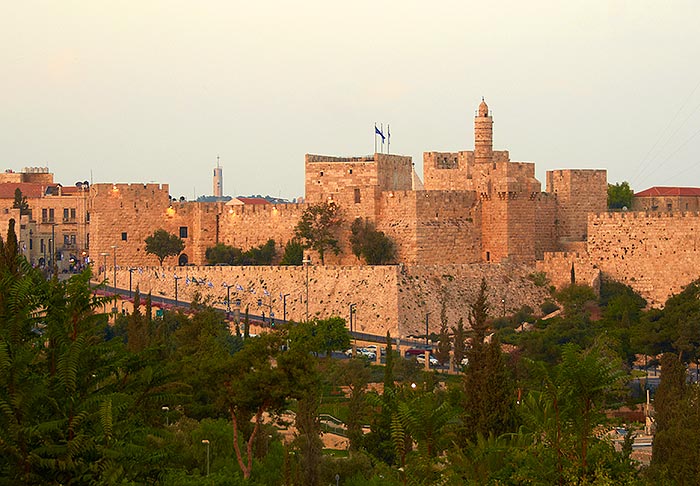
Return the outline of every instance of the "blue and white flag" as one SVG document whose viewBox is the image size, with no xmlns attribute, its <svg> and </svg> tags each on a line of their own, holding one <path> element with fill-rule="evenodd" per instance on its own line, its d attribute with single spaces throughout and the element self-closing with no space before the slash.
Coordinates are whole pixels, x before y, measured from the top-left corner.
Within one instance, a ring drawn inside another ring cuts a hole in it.
<svg viewBox="0 0 700 486">
<path fill-rule="evenodd" d="M 263 292 L 265 296 L 270 296 L 270 294 L 267 289 L 263 289 Z"/>
<path fill-rule="evenodd" d="M 143 268 L 140 267 L 138 268 L 139 274 L 143 274 Z"/>
<path fill-rule="evenodd" d="M 250 291 L 250 293 L 254 294 L 256 293 L 254 288 L 251 288 Z"/>
<path fill-rule="evenodd" d="M 207 285 L 209 288 L 213 288 L 214 286 L 212 282 L 210 280 L 209 282 L 208 280 Z"/>
<path fill-rule="evenodd" d="M 385 136 L 381 130 L 375 125 L 375 134 L 380 136 L 382 138 L 382 142 L 383 144 L 385 140 Z"/>
<path fill-rule="evenodd" d="M 190 284 L 190 280 L 189 276 L 187 276 L 185 282 L 186 285 L 189 285 Z"/>
<path fill-rule="evenodd" d="M 243 291 L 244 289 L 240 284 L 236 284 L 236 290 L 239 291 Z"/>
</svg>

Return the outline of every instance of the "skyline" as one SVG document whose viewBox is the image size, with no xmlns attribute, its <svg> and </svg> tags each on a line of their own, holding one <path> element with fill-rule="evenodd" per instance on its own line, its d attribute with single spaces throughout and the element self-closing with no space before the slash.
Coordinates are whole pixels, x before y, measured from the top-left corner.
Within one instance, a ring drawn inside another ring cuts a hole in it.
<svg viewBox="0 0 700 486">
<path fill-rule="evenodd" d="M 224 195 L 260 194 L 291 199 L 304 194 L 304 153 L 338 156 L 368 155 L 374 150 L 374 123 L 391 124 L 391 153 L 411 156 L 422 179 L 422 152 L 473 150 L 473 116 L 483 95 L 494 116 L 494 150 L 509 150 L 513 161 L 534 161 L 538 178 L 544 187 L 546 170 L 565 168 L 604 168 L 611 183 L 628 180 L 636 193 L 654 185 L 700 186 L 700 68 L 693 61 L 700 56 L 700 40 L 694 25 L 700 7 L 690 0 L 664 3 L 620 1 L 531 2 L 526 5 L 511 0 L 486 4 L 449 1 L 434 5 L 413 1 L 375 3 L 364 0 L 340 8 L 315 0 L 292 6 L 279 1 L 260 4 L 215 1 L 193 7 L 187 2 L 148 1 L 122 4 L 36 1 L 9 5 L 0 30 L 0 58 L 6 75 L 1 78 L 0 169 L 20 170 L 26 166 L 46 166 L 66 185 L 85 180 L 100 182 L 169 183 L 173 197 L 210 195 L 217 155 L 224 170 Z"/>
</svg>

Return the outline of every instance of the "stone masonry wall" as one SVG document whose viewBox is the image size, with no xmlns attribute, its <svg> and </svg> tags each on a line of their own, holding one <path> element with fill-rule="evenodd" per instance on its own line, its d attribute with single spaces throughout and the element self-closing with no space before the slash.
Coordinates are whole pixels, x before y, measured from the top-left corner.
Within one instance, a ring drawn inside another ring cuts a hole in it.
<svg viewBox="0 0 700 486">
<path fill-rule="evenodd" d="M 592 264 L 590 258 L 585 252 L 581 253 L 577 252 L 559 252 L 555 253 L 545 253 L 543 260 L 537 262 L 536 266 L 537 271 L 546 273 L 551 285 L 554 285 L 558 290 L 571 284 L 571 270 L 573 265 L 574 271 L 575 283 L 592 287 L 598 293 L 600 289 L 600 284 L 601 272 L 596 266 Z"/>
<path fill-rule="evenodd" d="M 700 213 L 643 213 L 627 212 L 625 213 L 604 213 L 589 216 L 588 225 L 588 251 L 591 263 L 613 279 L 629 285 L 642 294 L 654 306 L 662 305 L 670 295 L 679 293 L 685 285 L 700 277 Z"/>
<path fill-rule="evenodd" d="M 547 172 L 546 191 L 557 196 L 559 206 L 558 215 L 559 238 L 566 240 L 582 241 L 586 239 L 587 227 L 588 222 L 587 217 L 589 213 L 599 213 L 607 210 L 607 176 L 605 170 L 555 170 Z"/>
<path fill-rule="evenodd" d="M 474 164 L 474 154 L 472 150 L 468 152 L 425 152 L 423 155 L 423 182 L 426 190 L 473 190 L 471 178 L 471 169 Z"/>
<path fill-rule="evenodd" d="M 430 332 L 439 332 L 442 301 L 444 301 L 450 326 L 454 326 L 461 316 L 468 328 L 469 304 L 474 301 L 482 278 L 486 278 L 489 289 L 490 314 L 495 317 L 518 309 L 525 304 L 536 309 L 547 296 L 547 290 L 535 286 L 527 277 L 534 269 L 526 266 L 481 264 L 477 265 L 377 266 L 241 267 L 144 267 L 132 272 L 132 289 L 139 287 L 141 293 L 174 298 L 176 275 L 178 278 L 178 300 L 190 302 L 196 291 L 220 308 L 226 308 L 227 289 L 223 284 L 229 284 L 231 300 L 241 299 L 241 312 L 248 307 L 251 314 L 259 315 L 264 311 L 268 317 L 271 309 L 277 318 L 282 318 L 284 300 L 280 295 L 289 294 L 286 299 L 287 319 L 300 321 L 306 318 L 306 287 L 308 270 L 309 318 L 337 315 L 347 320 L 350 304 L 356 304 L 356 330 L 379 335 L 391 332 L 392 336 L 425 333 L 425 313 L 429 312 Z M 117 273 L 117 287 L 128 289 L 129 272 L 122 268 Z M 238 284 L 245 290 L 235 291 Z M 257 306 L 258 299 L 262 300 L 262 307 Z M 111 275 L 112 270 L 108 267 L 107 274 Z"/>
</svg>

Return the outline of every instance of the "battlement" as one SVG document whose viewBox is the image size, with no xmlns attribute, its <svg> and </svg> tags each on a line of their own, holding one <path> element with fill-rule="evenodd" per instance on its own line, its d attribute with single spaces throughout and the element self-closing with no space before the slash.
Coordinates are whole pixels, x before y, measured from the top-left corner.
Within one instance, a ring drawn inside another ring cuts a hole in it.
<svg viewBox="0 0 700 486">
<path fill-rule="evenodd" d="M 355 162 L 364 163 L 371 162 L 375 162 L 375 155 L 371 155 L 352 157 L 342 157 L 330 156 L 311 154 L 305 154 L 305 163 L 331 163 L 335 162 L 342 163 Z"/>
<path fill-rule="evenodd" d="M 284 215 L 292 213 L 296 214 L 304 210 L 309 207 L 309 203 L 289 203 L 287 204 L 253 205 L 237 205 L 225 206 L 224 215 L 238 216 L 242 216 L 254 214 L 261 215 Z"/>
<path fill-rule="evenodd" d="M 674 212 L 650 211 L 609 211 L 605 212 L 593 213 L 589 214 L 589 222 L 594 223 L 601 220 L 613 220 L 658 219 L 700 218 L 700 212 L 696 211 L 678 211 Z"/>
</svg>

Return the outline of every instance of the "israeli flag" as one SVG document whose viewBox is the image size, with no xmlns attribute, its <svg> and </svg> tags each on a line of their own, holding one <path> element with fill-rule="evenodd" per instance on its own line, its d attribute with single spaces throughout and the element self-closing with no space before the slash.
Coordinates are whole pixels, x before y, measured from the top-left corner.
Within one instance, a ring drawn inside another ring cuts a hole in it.
<svg viewBox="0 0 700 486">
<path fill-rule="evenodd" d="M 270 296 L 270 294 L 267 289 L 263 289 L 263 291 L 265 296 Z"/>
<path fill-rule="evenodd" d="M 236 284 L 236 290 L 239 291 L 243 291 L 244 289 L 240 284 Z"/>
</svg>

